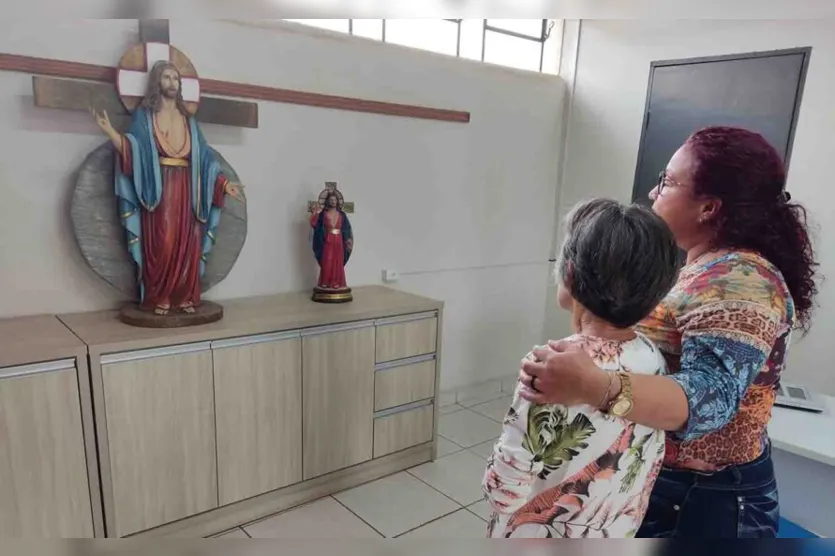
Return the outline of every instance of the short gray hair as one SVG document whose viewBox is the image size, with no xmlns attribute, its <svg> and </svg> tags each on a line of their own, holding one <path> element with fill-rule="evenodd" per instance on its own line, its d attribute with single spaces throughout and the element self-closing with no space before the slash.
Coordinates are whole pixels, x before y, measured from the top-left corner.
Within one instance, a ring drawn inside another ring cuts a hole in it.
<svg viewBox="0 0 835 556">
<path fill-rule="evenodd" d="M 557 265 L 559 278 L 569 290 L 573 298 L 598 317 L 620 328 L 631 327 L 647 316 L 667 294 L 676 282 L 679 266 L 679 253 L 674 236 L 662 219 L 649 208 L 636 204 L 625 206 L 610 199 L 596 199 L 576 205 L 566 218 L 565 238 Z"/>
</svg>

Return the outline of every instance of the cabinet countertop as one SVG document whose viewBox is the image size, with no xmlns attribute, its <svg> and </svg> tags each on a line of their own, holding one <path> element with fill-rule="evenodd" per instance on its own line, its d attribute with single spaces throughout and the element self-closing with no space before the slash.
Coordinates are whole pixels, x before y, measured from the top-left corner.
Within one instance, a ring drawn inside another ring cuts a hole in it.
<svg viewBox="0 0 835 556">
<path fill-rule="evenodd" d="M 24 365 L 83 356 L 86 351 L 86 345 L 53 315 L 42 316 L 22 317 L 0 320 L 0 367 Z"/>
<path fill-rule="evenodd" d="M 381 286 L 354 287 L 354 301 L 343 304 L 322 304 L 311 301 L 309 292 L 284 294 L 219 301 L 224 309 L 224 318 L 213 324 L 172 329 L 158 329 L 134 327 L 121 322 L 117 311 L 109 311 L 63 315 L 58 317 L 76 336 L 89 346 L 91 355 L 137 350 L 298 329 L 438 310 L 444 306 L 442 302 Z"/>
</svg>

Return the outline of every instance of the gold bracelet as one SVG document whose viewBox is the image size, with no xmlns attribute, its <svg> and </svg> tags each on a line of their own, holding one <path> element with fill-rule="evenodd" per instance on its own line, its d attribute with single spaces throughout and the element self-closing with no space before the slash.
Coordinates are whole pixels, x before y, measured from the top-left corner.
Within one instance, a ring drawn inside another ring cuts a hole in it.
<svg viewBox="0 0 835 556">
<path fill-rule="evenodd" d="M 607 371 L 609 375 L 609 382 L 605 393 L 601 401 L 596 408 L 600 409 L 603 408 L 608 401 L 611 388 L 613 384 L 615 373 L 613 372 Z"/>
</svg>

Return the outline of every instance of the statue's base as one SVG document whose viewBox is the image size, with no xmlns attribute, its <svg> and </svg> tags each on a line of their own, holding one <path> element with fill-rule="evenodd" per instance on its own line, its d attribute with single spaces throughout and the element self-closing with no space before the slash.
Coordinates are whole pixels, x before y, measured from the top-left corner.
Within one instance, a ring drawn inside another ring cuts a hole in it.
<svg viewBox="0 0 835 556">
<path fill-rule="evenodd" d="M 335 290 L 316 287 L 313 294 L 312 299 L 314 302 L 325 303 L 342 303 L 351 302 L 353 299 L 351 288 L 347 288 Z"/>
<path fill-rule="evenodd" d="M 173 310 L 165 315 L 159 315 L 153 312 L 142 308 L 137 303 L 130 303 L 123 306 L 120 312 L 121 321 L 132 326 L 147 328 L 178 328 L 208 324 L 221 320 L 223 316 L 223 309 L 220 305 L 207 301 L 202 301 L 200 305 L 196 307 L 194 313 L 187 313 Z"/>
</svg>

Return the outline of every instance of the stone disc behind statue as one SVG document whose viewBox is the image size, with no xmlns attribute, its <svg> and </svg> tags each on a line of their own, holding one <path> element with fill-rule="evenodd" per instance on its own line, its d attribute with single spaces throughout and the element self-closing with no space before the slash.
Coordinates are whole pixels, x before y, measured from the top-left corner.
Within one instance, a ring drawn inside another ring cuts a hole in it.
<svg viewBox="0 0 835 556">
<path fill-rule="evenodd" d="M 138 300 L 139 295 L 136 266 L 131 259 L 126 248 L 125 231 L 120 222 L 114 188 L 114 150 L 109 142 L 91 152 L 80 167 L 71 201 L 71 219 L 74 235 L 82 254 L 94 272 L 131 300 Z M 232 269 L 245 242 L 247 231 L 247 213 L 245 204 L 228 198 L 220 219 L 216 243 L 208 258 L 206 272 L 200 281 L 203 294 L 224 279 Z M 239 182 L 237 175 L 220 153 L 214 151 L 225 175 L 232 181 Z M 183 313 L 184 318 L 193 317 Z"/>
</svg>

